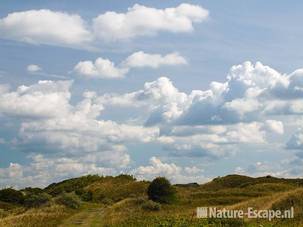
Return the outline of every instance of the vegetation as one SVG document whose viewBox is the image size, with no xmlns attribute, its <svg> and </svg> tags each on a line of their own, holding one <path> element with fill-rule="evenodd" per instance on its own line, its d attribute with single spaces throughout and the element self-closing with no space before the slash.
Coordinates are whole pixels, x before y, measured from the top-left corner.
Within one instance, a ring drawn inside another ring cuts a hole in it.
<svg viewBox="0 0 303 227">
<path fill-rule="evenodd" d="M 133 177 L 128 175 L 121 175 L 116 177 L 106 176 L 89 175 L 52 184 L 43 189 L 37 188 L 27 188 L 20 190 L 9 188 L 0 190 L 0 227 L 5 226 L 73 226 L 77 225 L 92 226 L 169 226 L 173 227 L 196 226 L 297 226 L 303 226 L 303 179 L 282 179 L 269 176 L 255 178 L 238 175 L 229 175 L 225 177 L 219 177 L 208 183 L 200 185 L 196 183 L 172 185 L 164 178 L 156 178 L 152 182 L 138 181 Z M 264 219 L 260 220 L 254 219 L 198 219 L 195 212 L 197 206 L 214 206 L 229 209 L 246 209 L 251 206 L 257 209 L 264 209 L 285 210 L 293 206 L 295 213 L 294 219 L 275 219 L 271 221 Z"/>
<path fill-rule="evenodd" d="M 173 203 L 176 199 L 176 192 L 174 188 L 166 178 L 162 177 L 157 177 L 159 178 L 154 179 L 149 186 L 148 189 L 147 193 L 149 198 L 150 199 L 156 202 L 163 203 L 168 203 L 166 204 Z"/>
<path fill-rule="evenodd" d="M 56 198 L 56 203 L 63 205 L 69 208 L 76 209 L 80 207 L 80 204 L 78 198 L 72 194 L 70 194 L 62 193 L 61 195 Z"/>
<path fill-rule="evenodd" d="M 36 193 L 32 193 L 25 196 L 24 203 L 23 201 L 24 206 L 29 207 L 39 207 L 48 203 L 51 197 L 46 193 L 40 193 L 34 194 Z"/>
<path fill-rule="evenodd" d="M 24 200 L 24 196 L 23 193 L 12 188 L 7 188 L 0 190 L 0 201 L 11 203 L 18 204 L 22 204 Z"/>
<path fill-rule="evenodd" d="M 142 209 L 152 211 L 159 211 L 161 208 L 161 204 L 158 203 L 151 200 L 149 200 L 145 202 L 141 205 Z"/>
</svg>

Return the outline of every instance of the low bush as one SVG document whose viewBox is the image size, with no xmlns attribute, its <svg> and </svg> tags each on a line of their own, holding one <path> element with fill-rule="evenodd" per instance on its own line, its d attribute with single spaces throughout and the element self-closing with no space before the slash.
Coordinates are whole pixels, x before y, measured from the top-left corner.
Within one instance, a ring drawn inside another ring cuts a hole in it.
<svg viewBox="0 0 303 227">
<path fill-rule="evenodd" d="M 43 205 L 47 203 L 51 198 L 51 196 L 46 193 L 41 193 L 37 194 L 30 194 L 25 197 L 24 202 L 24 206 L 29 207 L 38 207 Z"/>
<path fill-rule="evenodd" d="M 71 194 L 62 193 L 62 194 L 57 197 L 55 201 L 56 201 L 56 203 L 63 205 L 69 208 L 76 209 L 78 209 L 80 207 L 80 203 L 76 196 Z"/>
<path fill-rule="evenodd" d="M 75 191 L 76 195 L 78 195 L 81 200 L 84 201 L 89 202 L 87 201 L 92 201 L 93 195 L 91 191 L 86 191 L 82 189 L 77 190 Z"/>
<path fill-rule="evenodd" d="M 12 188 L 8 188 L 0 190 L 0 201 L 11 203 L 18 204 L 22 204 L 24 200 L 24 196 L 22 192 L 19 191 Z"/>
<path fill-rule="evenodd" d="M 143 210 L 152 211 L 159 211 L 161 208 L 161 204 L 158 203 L 151 200 L 147 200 L 149 201 L 145 201 L 141 206 Z"/>
</svg>

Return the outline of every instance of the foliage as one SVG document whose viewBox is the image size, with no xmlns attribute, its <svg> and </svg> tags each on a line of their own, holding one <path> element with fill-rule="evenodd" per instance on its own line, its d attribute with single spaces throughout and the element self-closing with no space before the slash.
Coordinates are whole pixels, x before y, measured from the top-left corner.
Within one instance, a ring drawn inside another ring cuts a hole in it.
<svg viewBox="0 0 303 227">
<path fill-rule="evenodd" d="M 91 191 L 87 191 L 83 189 L 79 189 L 75 191 L 75 194 L 79 196 L 82 201 L 87 201 L 85 202 L 92 201 L 92 197 L 93 195 Z"/>
<path fill-rule="evenodd" d="M 78 190 L 83 188 L 95 182 L 104 178 L 104 177 L 96 175 L 88 175 L 82 177 L 70 179 L 58 183 L 54 183 L 50 185 L 44 189 L 47 193 L 53 196 L 55 196 L 63 192 L 70 192 Z"/>
<path fill-rule="evenodd" d="M 202 188 L 206 190 L 217 190 L 229 188 L 241 188 L 254 185 L 266 183 L 279 183 L 292 185 L 297 186 L 303 186 L 303 179 L 291 179 L 277 178 L 270 176 L 261 177 L 255 178 L 239 175 L 234 174 L 230 175 L 226 175 L 228 176 L 214 178 L 211 182 L 202 185 Z"/>
<path fill-rule="evenodd" d="M 24 202 L 24 206 L 29 207 L 38 207 L 47 203 L 51 198 L 51 196 L 46 193 L 40 193 L 36 194 L 32 193 L 33 194 L 27 194 L 29 195 L 25 196 Z"/>
<path fill-rule="evenodd" d="M 18 204 L 22 204 L 24 200 L 24 196 L 22 192 L 19 191 L 12 188 L 6 188 L 1 190 L 0 191 L 0 201 L 11 203 Z"/>
<path fill-rule="evenodd" d="M 161 208 L 161 204 L 158 203 L 151 200 L 147 200 L 149 201 L 145 201 L 141 206 L 143 210 L 152 211 L 159 211 Z"/>
<path fill-rule="evenodd" d="M 28 194 L 39 194 L 44 192 L 43 189 L 35 187 L 36 188 L 29 187 L 27 187 L 21 190 L 20 191 L 25 194 L 27 195 Z"/>
<path fill-rule="evenodd" d="M 149 199 L 154 201 L 156 202 L 165 203 L 169 203 L 167 204 L 174 202 L 176 199 L 176 192 L 174 188 L 166 178 L 162 177 L 158 177 L 153 180 L 149 186 L 147 191 Z"/>
<path fill-rule="evenodd" d="M 64 193 L 60 194 L 56 199 L 56 203 L 61 204 L 59 205 L 63 205 L 69 208 L 76 209 L 78 209 L 80 207 L 80 203 L 75 195 Z"/>
</svg>

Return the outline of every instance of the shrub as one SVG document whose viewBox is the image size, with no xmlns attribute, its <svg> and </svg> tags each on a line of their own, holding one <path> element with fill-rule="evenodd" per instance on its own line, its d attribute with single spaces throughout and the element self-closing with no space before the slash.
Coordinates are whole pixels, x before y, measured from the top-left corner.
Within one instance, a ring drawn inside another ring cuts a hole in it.
<svg viewBox="0 0 303 227">
<path fill-rule="evenodd" d="M 161 208 L 161 204 L 158 203 L 151 200 L 147 200 L 149 201 L 146 201 L 141 205 L 142 209 L 150 211 L 159 211 Z"/>
<path fill-rule="evenodd" d="M 8 188 L 0 190 L 0 201 L 11 203 L 18 204 L 22 204 L 24 200 L 24 195 L 19 191 L 12 188 Z"/>
<path fill-rule="evenodd" d="M 46 193 L 40 193 L 38 194 L 30 194 L 25 197 L 24 201 L 24 205 L 27 207 L 38 207 L 45 204 L 49 201 L 51 197 Z"/>
<path fill-rule="evenodd" d="M 57 197 L 56 200 L 57 203 L 73 209 L 76 209 L 80 207 L 80 203 L 76 197 L 72 195 L 64 193 L 63 193 Z"/>
<path fill-rule="evenodd" d="M 25 187 L 27 188 L 25 188 L 21 190 L 20 191 L 26 194 L 39 194 L 43 193 L 43 189 L 39 188 Z"/>
<path fill-rule="evenodd" d="M 75 191 L 76 195 L 77 195 L 79 196 L 81 200 L 85 201 L 89 202 L 87 201 L 92 201 L 92 199 L 93 195 L 91 191 L 86 191 L 82 189 L 77 190 Z"/>
<path fill-rule="evenodd" d="M 155 178 L 151 183 L 148 188 L 148 198 L 156 202 L 165 203 L 171 203 L 175 201 L 176 199 L 176 192 L 174 188 L 166 178 L 162 177 L 157 177 L 159 178 Z"/>
</svg>

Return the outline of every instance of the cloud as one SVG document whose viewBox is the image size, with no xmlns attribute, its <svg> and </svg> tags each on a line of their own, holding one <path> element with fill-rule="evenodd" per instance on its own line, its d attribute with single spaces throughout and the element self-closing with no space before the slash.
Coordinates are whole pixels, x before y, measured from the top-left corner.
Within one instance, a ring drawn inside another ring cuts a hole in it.
<svg viewBox="0 0 303 227">
<path fill-rule="evenodd" d="M 46 77 L 60 79 L 68 79 L 65 76 L 59 75 L 54 74 L 45 72 L 42 67 L 38 66 L 40 65 L 33 64 L 31 64 L 27 66 L 26 69 L 29 74 L 34 75 Z"/>
<path fill-rule="evenodd" d="M 302 128 L 299 128 L 291 137 L 287 143 L 286 146 L 288 149 L 303 150 L 303 132 Z"/>
<path fill-rule="evenodd" d="M 157 68 L 164 65 L 174 65 L 187 64 L 187 62 L 184 57 L 183 57 L 177 53 L 170 53 L 163 56 L 159 54 L 150 54 L 140 51 L 134 53 L 128 57 L 122 62 L 117 66 L 113 62 L 108 59 L 104 59 L 100 57 L 95 60 L 95 62 L 89 61 L 81 61 L 75 65 L 73 71 L 77 74 L 89 78 L 99 78 L 110 79 L 121 78 L 125 76 L 132 68 L 140 68 L 144 67 L 151 68 Z"/>
<path fill-rule="evenodd" d="M 284 127 L 283 122 L 274 120 L 266 120 L 265 123 L 265 129 L 266 129 L 272 132 L 279 134 L 283 134 L 284 132 Z"/>
<path fill-rule="evenodd" d="M 85 21 L 80 15 L 46 9 L 24 11 L 11 13 L 0 19 L 0 37 L 4 39 L 13 40 L 37 45 L 42 44 L 94 50 L 100 41 L 109 41 L 109 42 L 134 38 L 139 36 L 154 35 L 162 31 L 177 33 L 184 32 L 190 32 L 194 30 L 193 23 L 199 23 L 205 21 L 208 16 L 208 11 L 200 6 L 188 4 L 181 4 L 174 8 L 158 9 L 136 4 L 132 7 L 130 7 L 126 13 L 120 13 L 109 11 L 99 15 L 95 18 Z"/>
<path fill-rule="evenodd" d="M 163 65 L 178 65 L 187 64 L 187 62 L 185 58 L 179 55 L 179 53 L 171 53 L 164 56 L 162 56 L 158 54 L 149 54 L 142 52 L 144 51 L 140 51 L 134 53 L 128 57 L 126 59 L 122 64 L 128 68 L 140 68 L 144 67 L 157 68 Z"/>
<path fill-rule="evenodd" d="M 40 66 L 33 64 L 31 64 L 27 66 L 27 71 L 30 73 L 35 73 L 43 70 L 42 69 Z"/>
<path fill-rule="evenodd" d="M 122 78 L 124 75 L 128 70 L 127 69 L 123 69 L 117 68 L 114 64 L 114 63 L 107 59 L 100 58 L 96 58 L 95 62 L 89 61 L 80 61 L 74 68 L 74 70 L 77 74 L 82 75 L 88 78 L 90 77 L 101 78 L 108 78 L 106 79 L 113 78 Z"/>
<path fill-rule="evenodd" d="M 29 155 L 30 160 L 29 164 L 10 163 L 8 167 L 4 168 L 0 168 L 1 187 L 10 187 L 23 188 L 28 186 L 35 187 L 44 187 L 51 183 L 63 180 L 67 178 L 76 177 L 89 174 L 109 175 L 113 175 L 117 174 L 116 170 L 112 168 L 103 166 L 99 163 L 86 160 L 82 160 L 81 158 L 53 157 L 47 157 L 40 154 L 36 155 Z"/>
<path fill-rule="evenodd" d="M 159 158 L 155 157 L 151 157 L 150 160 L 150 165 L 144 166 L 140 166 L 137 168 L 133 170 L 133 174 L 140 179 L 147 179 L 151 180 L 156 177 L 162 176 L 167 178 L 174 183 L 185 183 L 196 182 L 201 183 L 206 181 L 207 179 L 202 174 L 203 170 L 195 166 L 189 167 L 181 167 L 173 163 L 166 163 L 162 162 Z"/>
<path fill-rule="evenodd" d="M 74 47 L 86 45 L 92 41 L 93 39 L 91 32 L 86 27 L 86 23 L 79 15 L 62 12 L 57 12 L 46 9 L 39 10 L 31 10 L 27 11 L 10 13 L 5 17 L 0 20 L 0 33 L 2 38 L 24 42 L 34 44 L 43 44 Z"/>
<path fill-rule="evenodd" d="M 52 155 L 65 159 L 71 159 L 71 169 L 82 166 L 78 163 L 90 163 L 90 169 L 94 170 L 94 166 L 118 170 L 120 165 L 128 169 L 132 161 L 128 151 L 136 144 L 149 144 L 158 148 L 169 157 L 174 157 L 175 160 L 187 157 L 203 158 L 207 160 L 215 160 L 242 152 L 246 152 L 245 146 L 256 148 L 270 148 L 274 145 L 280 145 L 276 138 L 281 139 L 281 143 L 285 143 L 284 139 L 290 134 L 298 123 L 294 123 L 303 114 L 299 111 L 302 104 L 300 70 L 286 75 L 260 63 L 243 62 L 245 63 L 231 67 L 224 82 L 211 82 L 207 89 L 195 90 L 188 92 L 181 92 L 168 77 L 162 77 L 150 82 L 146 82 L 141 89 L 122 94 L 110 93 L 99 94 L 92 91 L 84 92 L 82 98 L 72 96 L 71 87 L 72 81 L 41 81 L 32 85 L 22 85 L 13 90 L 7 85 L 0 85 L 0 116 L 3 121 L 10 117 L 15 117 L 14 130 L 4 124 L 2 126 L 15 131 L 5 136 L 5 141 L 14 141 L 14 143 L 5 142 L 9 145 L 28 153 L 43 154 L 52 161 Z M 149 165 L 136 168 L 137 175 L 150 177 L 162 173 L 168 175 L 175 172 L 178 179 L 171 176 L 173 180 L 187 179 L 185 168 L 172 163 L 166 163 L 158 158 L 154 158 Z M 302 156 L 302 133 L 299 129 L 288 142 L 286 148 L 298 150 L 296 156 Z M 108 113 L 112 113 L 113 109 L 119 113 L 129 112 L 125 118 L 114 121 Z M 290 112 L 289 106 L 297 106 Z M 9 138 L 10 134 L 14 134 L 14 138 Z"/>
<path fill-rule="evenodd" d="M 287 163 L 280 162 L 275 164 L 262 161 L 257 161 L 257 162 L 247 165 L 249 166 L 241 167 L 239 166 L 235 168 L 234 173 L 243 175 L 247 175 L 257 177 L 271 176 L 278 177 L 289 177 L 293 178 L 294 176 L 295 175 L 291 173 L 292 170 L 285 164 Z"/>
<path fill-rule="evenodd" d="M 208 90 L 194 90 L 187 94 L 178 90 L 168 78 L 162 77 L 155 81 L 145 83 L 144 89 L 121 96 L 117 95 L 112 95 L 113 100 L 118 101 L 120 98 L 120 104 L 122 103 L 121 99 L 130 99 L 124 102 L 138 107 L 138 103 L 149 103 L 145 106 L 151 106 L 151 112 L 146 122 L 146 125 L 168 124 L 187 125 L 205 125 L 236 124 L 240 122 L 245 122 L 262 121 L 262 119 L 271 116 L 301 114 L 303 106 L 301 100 L 303 96 L 300 92 L 302 88 L 299 78 L 301 74 L 295 73 L 288 75 L 282 74 L 273 69 L 258 62 L 255 65 L 250 62 L 244 62 L 243 64 L 233 66 L 228 74 L 225 82 L 211 82 Z M 282 93 L 286 95 L 287 99 L 281 97 Z M 293 81 L 297 81 L 295 86 Z M 112 102 L 108 99 L 110 104 Z"/>
<path fill-rule="evenodd" d="M 16 116 L 35 118 L 45 118 L 54 116 L 58 116 L 66 114 L 69 110 L 69 102 L 71 94 L 70 95 L 69 89 L 72 84 L 72 81 L 39 81 L 38 83 L 30 86 L 23 85 L 18 87 L 16 91 L 0 90 L 1 93 L 0 98 L 0 113 Z"/>
<path fill-rule="evenodd" d="M 142 5 L 136 4 L 132 7 L 125 13 L 119 13 L 111 11 L 104 13 L 93 19 L 93 28 L 94 32 L 98 38 L 108 41 L 113 41 L 134 38 L 140 36 L 148 36 L 156 34 L 163 31 L 177 33 L 186 32 L 190 32 L 194 30 L 193 23 L 199 23 L 206 20 L 208 16 L 208 11 L 200 6 L 183 3 L 174 8 L 159 9 L 147 7 Z"/>
</svg>

